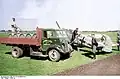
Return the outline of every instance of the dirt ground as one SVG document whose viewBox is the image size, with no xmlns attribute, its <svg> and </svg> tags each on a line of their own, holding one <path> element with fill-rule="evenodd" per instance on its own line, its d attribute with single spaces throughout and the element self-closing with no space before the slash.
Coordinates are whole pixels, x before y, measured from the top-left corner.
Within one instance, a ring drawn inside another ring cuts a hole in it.
<svg viewBox="0 0 120 79">
<path fill-rule="evenodd" d="M 66 71 L 55 74 L 56 75 L 60 76 L 61 75 L 67 75 L 65 76 L 69 75 L 73 76 L 71 75 L 96 75 L 94 76 L 99 75 L 114 75 L 112 76 L 116 75 L 120 75 L 120 55 L 115 55 L 110 57 L 109 57 L 102 60 L 98 60 L 93 62 L 94 63 L 90 63 L 88 64 L 82 65 L 78 67 L 67 70 Z"/>
</svg>

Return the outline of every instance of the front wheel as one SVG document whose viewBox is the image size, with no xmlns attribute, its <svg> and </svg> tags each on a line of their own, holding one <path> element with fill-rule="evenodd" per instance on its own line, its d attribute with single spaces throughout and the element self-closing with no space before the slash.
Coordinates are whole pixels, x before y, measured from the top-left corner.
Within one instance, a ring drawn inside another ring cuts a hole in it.
<svg viewBox="0 0 120 79">
<path fill-rule="evenodd" d="M 53 49 L 49 51 L 48 54 L 50 60 L 56 62 L 60 60 L 60 53 L 57 51 L 59 50 Z"/>
</svg>

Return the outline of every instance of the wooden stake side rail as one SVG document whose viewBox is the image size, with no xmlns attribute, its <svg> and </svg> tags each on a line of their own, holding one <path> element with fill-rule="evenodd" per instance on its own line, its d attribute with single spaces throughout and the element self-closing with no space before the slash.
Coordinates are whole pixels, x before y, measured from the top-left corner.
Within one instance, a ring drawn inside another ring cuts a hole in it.
<svg viewBox="0 0 120 79">
<path fill-rule="evenodd" d="M 18 45 L 20 44 L 25 45 L 31 45 L 40 46 L 41 44 L 39 41 L 39 39 L 29 38 L 14 38 L 2 37 L 4 38 L 0 38 L 0 43 L 2 44 L 6 44 L 7 46 L 7 44 L 11 45 L 15 44 L 15 45 L 19 44 Z"/>
</svg>

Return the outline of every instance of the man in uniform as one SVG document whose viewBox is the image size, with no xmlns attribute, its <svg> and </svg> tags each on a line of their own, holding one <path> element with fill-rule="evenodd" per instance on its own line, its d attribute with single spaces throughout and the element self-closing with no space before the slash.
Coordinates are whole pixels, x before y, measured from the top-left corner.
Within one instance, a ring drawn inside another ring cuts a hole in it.
<svg viewBox="0 0 120 79">
<path fill-rule="evenodd" d="M 73 31 L 72 35 L 71 42 L 73 42 L 75 38 L 78 34 L 78 28 L 77 28 Z"/>
<path fill-rule="evenodd" d="M 12 32 L 17 34 L 21 29 L 18 27 L 17 26 L 15 22 L 15 18 L 12 18 L 12 22 L 11 26 L 12 28 Z"/>
<path fill-rule="evenodd" d="M 96 59 L 96 49 L 98 45 L 98 44 L 95 38 L 95 34 L 92 34 L 92 48 L 93 54 L 93 58 Z"/>
</svg>

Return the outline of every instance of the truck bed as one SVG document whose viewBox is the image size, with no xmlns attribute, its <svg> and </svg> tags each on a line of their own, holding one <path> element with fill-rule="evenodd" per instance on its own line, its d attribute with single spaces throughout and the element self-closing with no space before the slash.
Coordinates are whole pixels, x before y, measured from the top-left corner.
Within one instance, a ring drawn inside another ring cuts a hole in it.
<svg viewBox="0 0 120 79">
<path fill-rule="evenodd" d="M 12 45 L 31 45 L 40 46 L 41 43 L 40 43 L 38 39 L 30 38 L 15 38 L 3 37 L 4 38 L 0 38 L 0 42 L 1 44 Z"/>
</svg>

